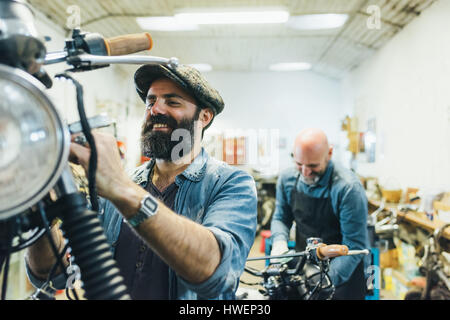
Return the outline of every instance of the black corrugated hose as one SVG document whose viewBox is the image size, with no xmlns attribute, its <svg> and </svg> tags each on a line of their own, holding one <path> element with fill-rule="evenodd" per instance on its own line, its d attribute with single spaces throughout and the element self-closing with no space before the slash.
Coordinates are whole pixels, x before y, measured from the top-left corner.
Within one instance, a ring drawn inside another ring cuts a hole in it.
<svg viewBox="0 0 450 320">
<path fill-rule="evenodd" d="M 126 300 L 130 299 L 122 277 L 113 256 L 96 212 L 86 209 L 86 201 L 81 194 L 70 194 L 61 199 L 67 207 L 64 211 L 61 228 L 69 242 L 76 264 L 80 267 L 83 286 L 85 293 L 85 298 L 89 300 Z"/>
</svg>

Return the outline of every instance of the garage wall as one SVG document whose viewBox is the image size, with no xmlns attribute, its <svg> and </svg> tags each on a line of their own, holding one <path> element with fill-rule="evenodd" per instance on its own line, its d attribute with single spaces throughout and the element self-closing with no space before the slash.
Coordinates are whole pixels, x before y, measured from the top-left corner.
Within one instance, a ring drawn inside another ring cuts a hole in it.
<svg viewBox="0 0 450 320">
<path fill-rule="evenodd" d="M 380 177 L 381 182 L 392 186 L 407 187 L 416 187 L 424 189 L 437 188 L 450 189 L 450 44 L 448 32 L 450 28 L 450 1 L 438 1 L 425 11 L 420 17 L 405 28 L 382 49 L 360 67 L 352 72 L 343 82 L 344 102 L 344 110 L 350 110 L 358 119 L 359 131 L 367 130 L 367 120 L 376 119 L 376 129 L 377 143 L 375 163 L 367 163 L 363 158 L 359 158 L 357 171 L 363 175 Z"/>
<path fill-rule="evenodd" d="M 339 155 L 340 131 L 339 119 L 343 118 L 340 83 L 336 80 L 310 72 L 262 72 L 256 73 L 222 72 L 210 72 L 205 75 L 210 83 L 219 90 L 225 102 L 225 109 L 216 119 L 210 130 L 223 132 L 230 131 L 249 130 L 256 133 L 261 132 L 261 138 L 266 134 L 278 134 L 280 143 L 273 151 L 272 168 L 277 171 L 292 165 L 290 155 L 295 137 L 300 130 L 307 127 L 321 127 L 327 134 L 331 142 L 336 145 L 336 155 Z"/>
</svg>

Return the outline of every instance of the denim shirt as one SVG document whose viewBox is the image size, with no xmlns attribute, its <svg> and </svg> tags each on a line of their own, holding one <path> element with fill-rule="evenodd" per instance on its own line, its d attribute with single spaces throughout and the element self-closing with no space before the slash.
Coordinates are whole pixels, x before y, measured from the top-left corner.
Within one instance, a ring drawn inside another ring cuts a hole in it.
<svg viewBox="0 0 450 320">
<path fill-rule="evenodd" d="M 221 252 L 221 262 L 211 277 L 199 284 L 193 284 L 187 281 L 170 269 L 169 274 L 169 290 L 171 299 L 233 299 L 251 247 L 254 241 L 257 221 L 257 200 L 255 183 L 252 177 L 244 171 L 234 168 L 223 162 L 210 157 L 203 148 L 199 154 L 183 173 L 175 177 L 175 182 L 179 188 L 175 200 L 174 211 L 204 226 L 213 233 L 219 245 Z M 113 253 L 117 242 L 123 217 L 110 201 L 100 198 L 100 220 Z M 137 168 L 131 176 L 134 182 L 145 188 L 148 182 L 149 175 L 154 165 L 154 161 L 150 161 Z M 28 275 L 33 284 L 38 285 L 38 281 L 29 271 L 27 266 Z M 54 280 L 53 285 L 58 288 L 58 282 Z"/>
<path fill-rule="evenodd" d="M 310 186 L 304 183 L 299 180 L 297 187 L 298 191 L 314 198 L 331 197 L 332 208 L 339 221 L 342 235 L 342 244 L 347 245 L 350 250 L 360 250 L 369 248 L 367 228 L 368 207 L 368 203 L 364 188 L 355 174 L 348 170 L 337 165 L 330 161 L 324 174 L 315 186 Z M 271 224 L 272 241 L 283 240 L 288 241 L 290 229 L 294 220 L 290 202 L 291 202 L 291 193 L 295 184 L 296 178 L 299 173 L 296 169 L 292 167 L 284 170 L 280 175 L 277 182 L 276 191 L 276 205 Z M 364 256 L 358 255 L 334 258 L 331 262 L 329 275 L 335 286 L 339 286 L 349 280 L 353 272 Z M 330 179 L 332 179 L 331 189 L 329 187 Z"/>
</svg>

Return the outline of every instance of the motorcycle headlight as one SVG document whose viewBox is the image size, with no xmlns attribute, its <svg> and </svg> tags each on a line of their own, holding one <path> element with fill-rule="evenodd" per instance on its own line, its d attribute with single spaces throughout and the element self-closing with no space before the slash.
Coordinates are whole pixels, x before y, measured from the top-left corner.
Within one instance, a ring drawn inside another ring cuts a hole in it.
<svg viewBox="0 0 450 320">
<path fill-rule="evenodd" d="M 4 220 L 22 212 L 34 205 L 53 188 L 65 165 L 68 156 L 70 137 L 66 126 L 62 121 L 54 105 L 44 92 L 42 84 L 29 74 L 19 69 L 0 64 L 0 220 Z"/>
</svg>

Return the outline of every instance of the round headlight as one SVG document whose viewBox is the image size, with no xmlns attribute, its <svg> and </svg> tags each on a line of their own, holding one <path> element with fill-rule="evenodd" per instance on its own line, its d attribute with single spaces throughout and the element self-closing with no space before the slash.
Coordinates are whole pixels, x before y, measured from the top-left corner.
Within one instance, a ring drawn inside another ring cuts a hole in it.
<svg viewBox="0 0 450 320">
<path fill-rule="evenodd" d="M 66 126 L 61 119 L 56 109 L 51 101 L 43 91 L 44 87 L 41 83 L 29 74 L 21 70 L 4 65 L 0 65 L 0 220 L 4 220 L 22 212 L 35 204 L 52 189 L 66 164 L 69 150 L 70 137 Z"/>
</svg>

